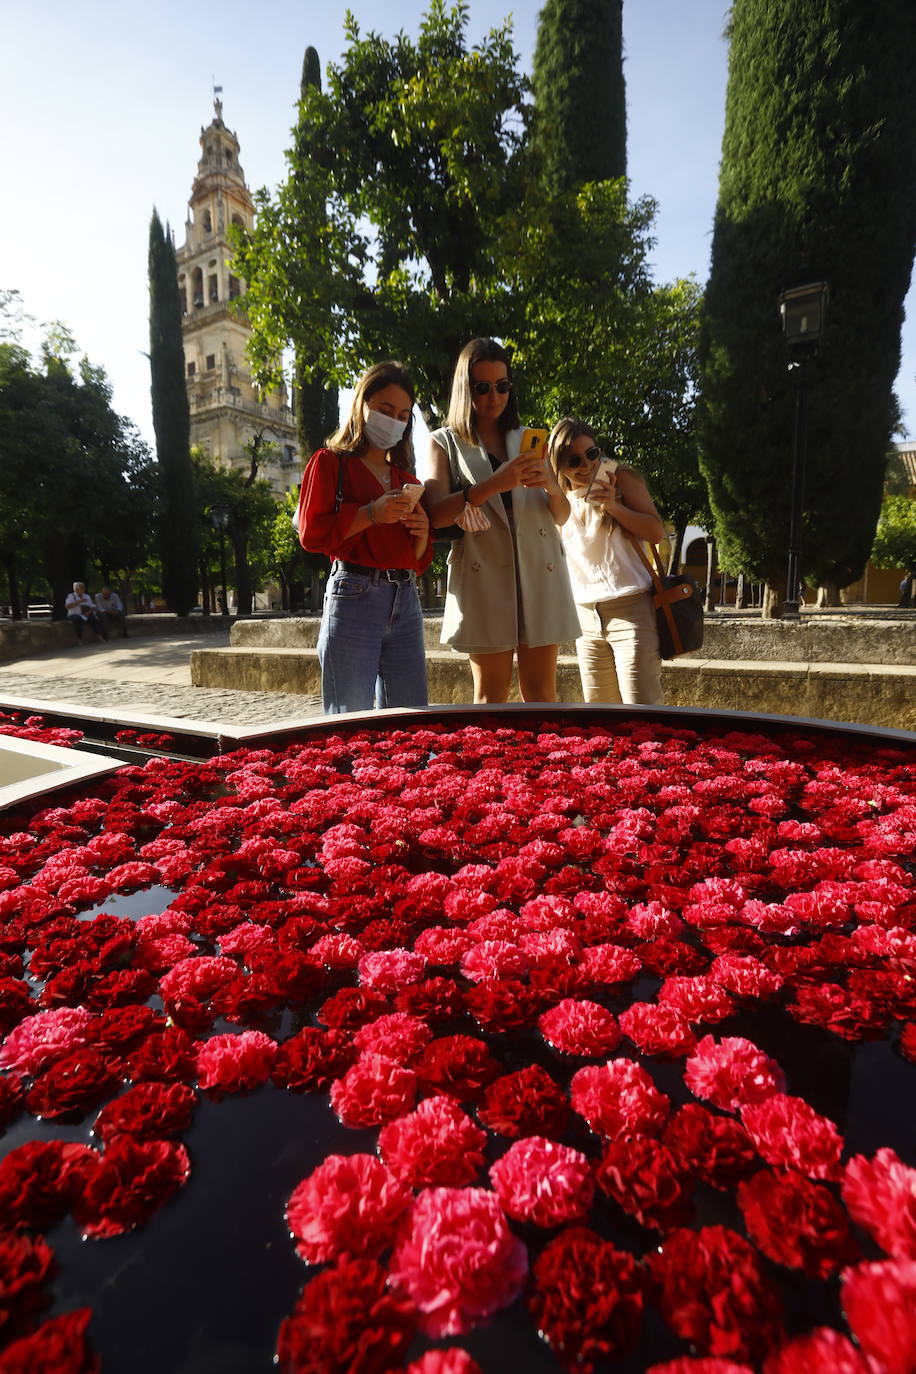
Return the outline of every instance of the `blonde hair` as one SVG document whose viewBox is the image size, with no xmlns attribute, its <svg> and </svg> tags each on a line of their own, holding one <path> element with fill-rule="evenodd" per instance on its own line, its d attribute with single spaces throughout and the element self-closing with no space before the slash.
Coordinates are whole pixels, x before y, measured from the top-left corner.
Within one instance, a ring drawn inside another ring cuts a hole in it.
<svg viewBox="0 0 916 1374">
<path fill-rule="evenodd" d="M 398 385 L 408 394 L 411 404 L 411 414 L 403 436 L 390 451 L 392 464 L 413 473 L 414 467 L 412 437 L 413 415 L 412 408 L 415 402 L 415 389 L 412 379 L 403 364 L 393 360 L 377 364 L 363 373 L 355 385 L 349 416 L 326 441 L 327 447 L 336 453 L 357 457 L 370 445 L 365 430 L 365 405 L 373 395 L 391 385 Z"/>
<path fill-rule="evenodd" d="M 560 420 L 553 428 L 548 438 L 547 455 L 556 480 L 564 492 L 569 492 L 572 488 L 567 469 L 560 464 L 574 441 L 584 435 L 589 437 L 593 442 L 597 442 L 594 431 L 587 423 L 573 417 L 567 416 Z"/>
</svg>

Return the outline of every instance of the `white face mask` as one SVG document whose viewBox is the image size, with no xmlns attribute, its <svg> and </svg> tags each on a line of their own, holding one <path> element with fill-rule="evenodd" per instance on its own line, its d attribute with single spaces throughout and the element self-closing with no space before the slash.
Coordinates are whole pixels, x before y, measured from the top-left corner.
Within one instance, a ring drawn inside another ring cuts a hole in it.
<svg viewBox="0 0 916 1374">
<path fill-rule="evenodd" d="M 365 431 L 370 442 L 374 447 L 387 451 L 401 440 L 407 427 L 407 421 L 403 421 L 379 411 L 374 410 L 366 406 L 364 413 L 364 423 Z"/>
</svg>

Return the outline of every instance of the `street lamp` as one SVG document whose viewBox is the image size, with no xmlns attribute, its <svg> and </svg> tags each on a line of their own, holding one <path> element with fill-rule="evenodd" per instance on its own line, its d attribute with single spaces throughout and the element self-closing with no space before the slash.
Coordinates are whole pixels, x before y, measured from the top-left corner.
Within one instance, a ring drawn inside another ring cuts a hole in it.
<svg viewBox="0 0 916 1374">
<path fill-rule="evenodd" d="M 222 583 L 221 598 L 223 616 L 228 616 L 228 600 L 226 580 L 225 541 L 225 534 L 230 522 L 230 511 L 228 506 L 221 504 L 211 506 L 210 514 L 213 527 L 219 533 L 221 577 Z"/>
<path fill-rule="evenodd" d="M 786 289 L 779 296 L 779 307 L 786 344 L 789 354 L 788 373 L 796 388 L 796 410 L 786 594 L 782 616 L 788 619 L 799 619 L 801 524 L 804 491 L 807 432 L 807 359 L 817 352 L 824 325 L 829 294 L 828 284 L 822 280 Z"/>
</svg>

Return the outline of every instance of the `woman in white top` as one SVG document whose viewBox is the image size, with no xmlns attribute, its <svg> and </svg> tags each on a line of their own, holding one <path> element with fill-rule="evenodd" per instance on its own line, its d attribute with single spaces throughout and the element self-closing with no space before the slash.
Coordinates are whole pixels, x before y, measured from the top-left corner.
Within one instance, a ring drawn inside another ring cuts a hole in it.
<svg viewBox="0 0 916 1374">
<path fill-rule="evenodd" d="M 548 456 L 559 485 L 569 496 L 570 516 L 561 530 L 581 631 L 576 646 L 585 701 L 661 705 L 660 660 L 650 573 L 634 547 L 634 540 L 657 542 L 665 536 L 664 526 L 643 479 L 634 470 L 607 459 L 600 480 L 591 481 L 602 458 L 592 429 L 583 422 L 568 416 L 555 425 L 548 442 Z"/>
</svg>

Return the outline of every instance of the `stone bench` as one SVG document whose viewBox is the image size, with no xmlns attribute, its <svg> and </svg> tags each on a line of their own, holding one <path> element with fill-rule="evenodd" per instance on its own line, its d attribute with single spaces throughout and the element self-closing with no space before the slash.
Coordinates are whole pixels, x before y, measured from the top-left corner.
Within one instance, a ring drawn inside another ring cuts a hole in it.
<svg viewBox="0 0 916 1374">
<path fill-rule="evenodd" d="M 662 679 L 666 702 L 671 705 L 760 712 L 916 730 L 916 666 L 838 663 L 770 662 L 688 656 L 663 664 Z M 315 648 L 251 647 L 192 650 L 191 675 L 193 685 L 237 690 L 320 694 L 320 669 Z M 472 701 L 471 673 L 466 657 L 447 650 L 428 649 L 426 659 L 431 704 L 460 704 Z M 582 694 L 576 658 L 562 653 L 558 665 L 558 689 L 561 702 L 581 702 Z M 519 700 L 514 686 L 511 700 Z"/>
</svg>

